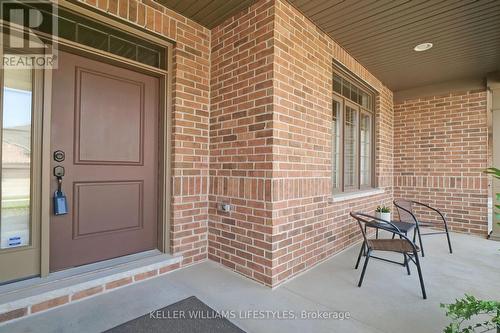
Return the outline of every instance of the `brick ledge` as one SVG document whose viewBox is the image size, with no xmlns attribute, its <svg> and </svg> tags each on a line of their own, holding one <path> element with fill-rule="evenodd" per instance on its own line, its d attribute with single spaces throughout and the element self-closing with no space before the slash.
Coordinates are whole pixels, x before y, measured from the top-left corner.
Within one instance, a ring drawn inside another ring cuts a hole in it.
<svg viewBox="0 0 500 333">
<path fill-rule="evenodd" d="M 165 274 L 180 268 L 182 260 L 182 256 L 171 258 L 155 263 L 113 274 L 59 289 L 53 290 L 36 295 L 5 303 L 0 305 L 0 326 L 14 320 L 25 318 L 30 315 L 36 314 L 78 301 L 106 293 L 120 288 Z"/>
</svg>

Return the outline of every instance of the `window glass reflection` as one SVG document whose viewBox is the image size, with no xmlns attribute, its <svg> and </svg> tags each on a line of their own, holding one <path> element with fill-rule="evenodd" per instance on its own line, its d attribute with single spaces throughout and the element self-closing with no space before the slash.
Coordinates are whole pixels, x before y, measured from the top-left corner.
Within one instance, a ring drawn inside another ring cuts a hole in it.
<svg viewBox="0 0 500 333">
<path fill-rule="evenodd" d="M 341 117 L 342 107 L 340 102 L 334 100 L 333 103 L 332 128 L 332 173 L 333 189 L 335 190 L 339 188 L 340 184 L 340 176 L 339 169 L 341 158 L 340 160 L 341 128 Z"/>
<path fill-rule="evenodd" d="M 357 165 L 356 161 L 357 151 L 357 132 L 358 134 L 357 126 L 358 120 L 357 122 L 358 110 L 348 107 L 346 107 L 345 119 L 344 138 L 344 183 L 345 187 L 353 187 L 357 185 L 356 179 L 357 171 Z"/>
<path fill-rule="evenodd" d="M 31 159 L 32 87 L 32 70 L 12 69 L 6 69 L 4 72 L 3 93 L 2 137 L 2 170 L 1 193 L 0 245 L 2 249 L 26 245 L 30 245 L 30 219 Z"/>
<path fill-rule="evenodd" d="M 360 126 L 361 124 L 360 133 L 360 170 L 361 186 L 371 186 L 371 156 L 372 136 L 372 132 L 371 115 L 363 113 L 361 116 Z"/>
</svg>

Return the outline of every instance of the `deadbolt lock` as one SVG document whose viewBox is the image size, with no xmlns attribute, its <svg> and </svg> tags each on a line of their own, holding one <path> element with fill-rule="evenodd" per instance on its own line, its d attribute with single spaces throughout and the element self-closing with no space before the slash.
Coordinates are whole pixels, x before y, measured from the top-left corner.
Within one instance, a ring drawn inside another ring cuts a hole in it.
<svg viewBox="0 0 500 333">
<path fill-rule="evenodd" d="M 54 161 L 59 162 L 61 162 L 65 160 L 65 153 L 62 151 L 60 150 L 56 150 L 53 155 Z"/>
</svg>

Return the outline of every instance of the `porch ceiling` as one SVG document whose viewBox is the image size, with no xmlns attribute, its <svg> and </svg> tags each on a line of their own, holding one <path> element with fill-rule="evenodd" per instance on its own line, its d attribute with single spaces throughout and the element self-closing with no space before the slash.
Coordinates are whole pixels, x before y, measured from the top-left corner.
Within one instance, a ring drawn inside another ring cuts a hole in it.
<svg viewBox="0 0 500 333">
<path fill-rule="evenodd" d="M 157 2 L 191 19 L 210 29 L 214 28 L 228 18 L 251 5 L 251 4 L 257 0 L 154 0 Z"/>
<path fill-rule="evenodd" d="M 380 1 L 374 0 L 348 1 L 342 0 L 288 0 L 326 32 L 378 78 L 395 91 L 421 86 L 432 83 L 468 78 L 484 77 L 486 73 L 500 69 L 500 0 L 384 0 Z M 430 42 L 435 45 L 432 49 L 422 52 L 414 52 L 413 47 L 424 42 Z"/>
<path fill-rule="evenodd" d="M 500 70 L 500 1 L 495 0 L 337 0 L 288 0 L 334 39 L 362 64 L 394 91 L 398 91 L 434 83 L 463 79 L 483 78 L 486 73 Z M 255 0 L 155 0 L 158 2 L 192 19 L 209 28 L 213 28 L 226 19 L 252 4 Z M 434 43 L 434 48 L 424 52 L 414 52 L 413 47 L 424 42 Z"/>
</svg>

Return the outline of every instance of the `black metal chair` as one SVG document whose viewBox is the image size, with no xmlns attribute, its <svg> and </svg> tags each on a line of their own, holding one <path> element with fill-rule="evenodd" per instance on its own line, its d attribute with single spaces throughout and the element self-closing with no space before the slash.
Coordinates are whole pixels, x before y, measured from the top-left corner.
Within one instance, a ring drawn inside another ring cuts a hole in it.
<svg viewBox="0 0 500 333">
<path fill-rule="evenodd" d="M 419 247 L 406 236 L 396 225 L 391 222 L 380 219 L 360 212 L 351 212 L 350 214 L 357 222 L 360 228 L 364 240 L 359 253 L 355 268 L 358 268 L 363 253 L 366 252 L 366 256 L 358 285 L 358 287 L 361 287 L 366 271 L 369 259 L 372 257 L 401 265 L 406 267 L 408 275 L 410 275 L 409 261 L 411 261 L 416 265 L 418 273 L 423 298 L 427 299 L 421 268 L 418 253 L 420 251 Z M 370 239 L 366 236 L 364 225 L 370 227 L 375 227 L 379 229 L 385 230 L 398 236 L 400 239 Z M 372 255 L 372 251 L 384 251 L 402 253 L 404 257 L 404 262 L 402 263 L 382 258 L 376 257 Z"/>
<path fill-rule="evenodd" d="M 412 200 L 398 199 L 393 202 L 397 209 L 400 221 L 402 222 L 415 223 L 415 228 L 416 234 L 414 232 L 413 239 L 414 243 L 418 234 L 419 246 L 422 252 L 422 257 L 426 256 L 425 255 L 422 240 L 422 236 L 429 235 L 446 234 L 450 254 L 452 254 L 452 248 L 446 219 L 442 213 L 437 209 L 426 204 L 416 201 Z M 444 231 L 439 231 L 423 233 L 421 232 L 420 227 L 437 227 L 436 223 L 423 221 L 419 221 L 416 217 L 413 208 L 414 205 L 421 207 L 427 210 L 430 210 L 438 214 L 443 222 L 444 226 Z"/>
</svg>

